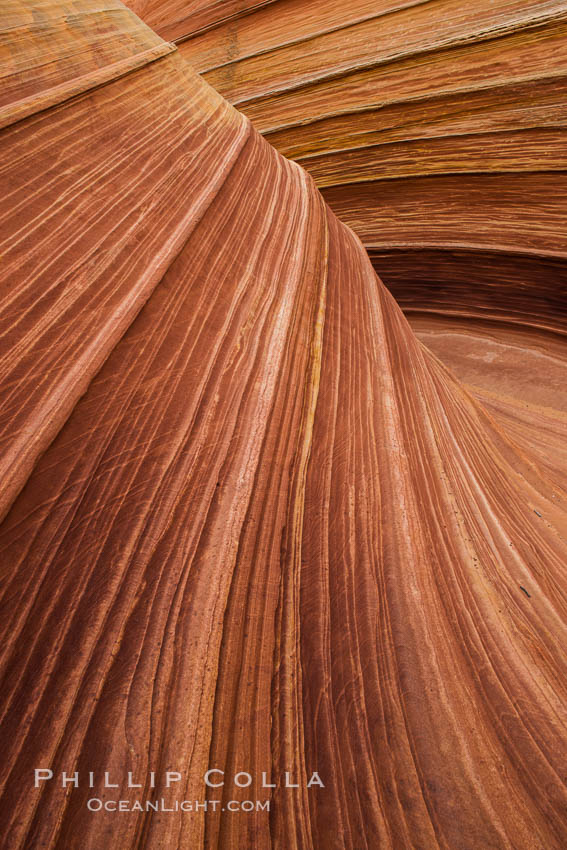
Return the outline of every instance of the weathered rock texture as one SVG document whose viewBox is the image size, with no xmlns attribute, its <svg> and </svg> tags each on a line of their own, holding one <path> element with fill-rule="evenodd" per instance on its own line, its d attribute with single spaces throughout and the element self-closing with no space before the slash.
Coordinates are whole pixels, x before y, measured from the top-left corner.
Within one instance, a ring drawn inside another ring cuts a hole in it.
<svg viewBox="0 0 567 850">
<path fill-rule="evenodd" d="M 492 309 L 509 319 L 566 329 L 567 189 L 567 2 L 561 0 L 363 0 L 281 0 L 228 19 L 229 4 L 218 4 L 216 25 L 202 33 L 199 18 L 180 20 L 173 13 L 163 32 L 179 42 L 179 50 L 214 87 L 246 114 L 274 146 L 309 170 L 333 210 L 362 238 L 380 275 L 406 311 L 461 312 L 483 316 Z M 160 17 L 148 8 L 148 20 L 162 33 Z M 149 5 L 170 10 L 172 5 L 157 1 Z"/>
<path fill-rule="evenodd" d="M 455 286 L 457 320 L 423 316 L 420 330 L 442 357 L 446 348 L 482 404 L 419 342 L 353 233 L 334 216 L 303 169 L 277 154 L 249 123 L 191 70 L 180 51 L 164 42 L 115 0 L 5 4 L 2 71 L 8 93 L 0 111 L 1 227 L 1 572 L 2 847 L 11 848 L 283 848 L 563 850 L 566 844 L 567 600 L 565 590 L 565 416 L 552 390 L 564 372 L 565 355 L 553 308 L 493 339 L 481 321 L 466 321 L 467 297 Z M 258 122 L 296 157 L 302 131 L 282 125 L 320 118 L 377 86 L 368 57 L 375 50 L 362 23 L 351 41 L 331 32 L 311 54 L 303 42 L 281 57 L 282 73 L 306 90 L 288 92 L 266 56 L 208 75 L 224 95 L 259 99 Z M 387 197 L 383 223 L 366 184 L 353 181 L 341 197 L 361 226 L 387 235 L 373 246 L 397 265 L 397 239 L 407 243 L 412 219 L 401 207 L 414 194 L 413 215 L 433 231 L 444 209 L 466 219 L 471 177 L 400 178 L 397 184 L 383 180 L 372 197 Z M 137 798 L 203 800 L 206 767 L 253 773 L 253 787 L 209 790 L 210 799 L 271 799 L 270 813 L 89 813 L 88 798 L 133 799 L 126 773 L 143 784 Z M 506 43 L 522 77 L 537 73 L 553 99 L 561 97 L 543 65 L 554 56 L 558 86 L 563 3 L 537 4 L 547 26 L 516 27 L 536 4 L 495 2 L 493 27 L 514 29 Z M 282 3 L 240 18 L 242 3 L 215 4 L 252 39 L 283 41 L 274 21 L 295 41 L 347 15 L 372 18 L 377 3 Z M 493 190 L 518 226 L 514 244 L 528 266 L 527 240 L 560 260 L 559 180 L 537 176 L 537 195 L 550 217 L 525 223 L 500 174 Z M 405 3 L 415 25 L 406 37 L 408 54 L 430 33 L 428 9 L 445 6 L 447 23 L 431 56 L 439 66 L 476 20 L 449 16 L 463 3 Z M 190 12 L 201 31 L 211 26 L 213 4 L 149 3 L 134 7 L 169 39 L 184 37 Z M 32 784 L 36 767 L 96 776 L 95 788 Z M 484 50 L 487 91 L 493 41 L 463 46 L 462 86 Z M 430 245 L 407 255 L 449 276 L 451 260 Z M 512 266 L 504 266 L 488 311 L 503 311 Z M 525 402 L 507 396 L 516 352 L 523 375 Z M 476 332 L 487 360 L 497 345 L 500 370 L 470 356 Z M 383 160 L 403 170 L 407 130 Z M 199 37 L 203 52 L 225 49 L 214 28 Z M 167 769 L 184 774 L 175 794 L 163 787 Z M 405 86 L 414 72 L 411 56 L 396 61 Z M 303 86 L 321 67 L 321 56 L 328 57 L 327 80 Z M 472 286 L 479 312 L 491 275 Z M 264 66 L 279 94 L 261 95 Z M 433 94 L 435 79 L 421 74 L 413 84 Z M 326 788 L 304 788 L 311 771 L 318 771 Z M 481 229 L 488 195 L 469 218 Z M 407 293 L 424 309 L 419 277 Z M 427 146 L 426 164 L 443 161 L 443 151 Z M 285 770 L 301 784 L 298 790 L 281 787 Z M 560 162 L 561 148 L 549 142 L 549 161 Z M 121 788 L 101 789 L 104 770 Z M 516 311 L 531 309 L 511 287 Z M 333 174 L 330 151 L 318 176 Z M 261 790 L 262 771 L 279 787 Z M 468 260 L 469 271 L 482 277 L 483 264 Z M 419 102 L 433 124 L 444 118 Z M 265 30 L 255 29 L 254 17 L 267 14 Z M 482 98 L 481 87 L 469 82 L 470 96 Z M 384 38 L 384 57 L 398 49 Z"/>
</svg>

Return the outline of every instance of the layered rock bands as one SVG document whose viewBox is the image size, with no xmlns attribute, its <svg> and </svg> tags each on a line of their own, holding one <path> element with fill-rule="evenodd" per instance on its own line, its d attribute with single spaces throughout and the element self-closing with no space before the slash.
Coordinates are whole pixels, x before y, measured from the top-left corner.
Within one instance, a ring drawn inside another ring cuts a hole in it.
<svg viewBox="0 0 567 850">
<path fill-rule="evenodd" d="M 555 127 L 564 119 L 565 3 L 494 2 L 479 21 L 467 3 L 447 2 L 132 3 L 147 25 L 116 0 L 4 0 L 0 108 L 0 252 L 1 683 L 0 833 L 5 848 L 341 850 L 563 850 L 567 843 L 566 737 L 567 671 L 565 373 L 564 322 L 550 280 L 565 281 L 561 170 L 566 163 Z M 90 811 L 92 799 L 221 801 L 206 811 Z M 403 110 L 395 86 L 408 86 L 416 54 L 454 86 L 439 92 L 425 70 Z M 507 135 L 503 146 L 482 136 L 491 175 L 472 136 L 476 107 Z M 518 73 L 499 93 L 497 35 Z M 374 90 L 363 146 L 354 146 L 361 97 Z M 384 267 L 421 340 L 374 271 Z M 230 812 L 228 803 L 268 799 L 270 809 Z M 202 779 L 209 768 L 225 772 L 226 785 L 211 789 Z M 377 14 L 384 16 L 381 59 L 371 40 Z M 431 45 L 434 7 L 448 22 Z M 430 137 L 411 142 L 412 123 L 431 127 Z M 452 161 L 470 163 L 474 174 L 445 173 Z M 266 137 L 220 96 L 238 101 Z M 393 43 L 397 25 L 405 34 L 405 54 Z M 460 72 L 442 64 L 460 49 Z M 253 777 L 251 787 L 230 781 L 240 771 Z M 34 785 L 37 768 L 54 774 Z M 167 772 L 181 775 L 168 789 Z"/>
</svg>

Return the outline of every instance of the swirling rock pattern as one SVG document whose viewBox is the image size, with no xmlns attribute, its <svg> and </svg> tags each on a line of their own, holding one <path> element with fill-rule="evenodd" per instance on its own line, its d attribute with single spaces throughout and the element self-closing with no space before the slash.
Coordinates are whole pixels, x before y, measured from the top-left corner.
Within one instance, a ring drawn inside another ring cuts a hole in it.
<svg viewBox="0 0 567 850">
<path fill-rule="evenodd" d="M 378 272 L 404 310 L 483 316 L 495 308 L 504 319 L 565 329 L 567 296 L 565 277 L 566 205 L 567 3 L 563 0 L 479 0 L 472 5 L 458 0 L 332 0 L 280 0 L 276 4 L 257 9 L 236 20 L 219 20 L 206 33 L 193 30 L 188 20 L 174 35 L 184 56 L 219 91 L 247 115 L 271 143 L 311 172 L 329 205 L 362 239 Z"/>
<path fill-rule="evenodd" d="M 416 336 L 394 300 L 377 277 L 362 242 L 329 209 L 308 173 L 276 152 L 237 111 L 191 70 L 180 46 L 163 41 L 117 1 L 51 2 L 35 17 L 18 4 L 8 6 L 11 44 L 1 67 L 12 93 L 2 107 L 1 164 L 2 501 L 1 548 L 1 834 L 6 848 L 353 848 L 562 850 L 567 840 L 566 738 L 565 417 L 537 377 L 543 367 L 560 389 L 565 359 L 559 320 L 543 295 L 535 323 L 521 298 L 506 337 L 490 338 L 490 316 L 506 309 L 501 292 L 488 299 L 489 318 L 456 301 L 463 332 L 440 310 L 424 313 L 419 277 L 407 292 L 420 333 L 441 357 L 448 348 L 467 389 Z M 89 797 L 129 799 L 128 771 L 144 786 L 137 796 L 171 799 L 163 778 L 166 770 L 180 770 L 184 799 L 270 799 L 270 812 L 90 813 Z M 535 26 L 533 4 L 495 3 L 493 27 L 537 52 L 538 34 L 562 27 L 562 3 L 541 3 Z M 277 12 L 297 43 L 323 18 L 318 4 L 282 3 L 248 14 L 252 4 L 217 3 L 228 27 L 255 27 L 255 17 Z M 215 51 L 214 5 L 172 3 L 136 6 L 154 27 L 160 14 L 172 24 L 167 39 L 184 39 L 189 7 L 206 48 Z M 342 86 L 339 65 L 356 60 L 364 76 L 366 19 L 373 25 L 377 3 L 353 4 L 361 29 L 327 76 Z M 202 775 L 210 767 L 254 775 L 254 788 L 206 789 Z M 52 782 L 32 787 L 36 767 L 96 776 L 95 790 Z M 383 12 L 416 15 L 414 42 L 428 33 L 428 10 L 438 4 L 390 2 Z M 510 390 L 505 363 L 515 350 L 535 377 L 524 381 L 522 405 Z M 477 51 L 466 13 L 440 35 L 440 51 L 453 39 Z M 262 61 L 224 72 L 257 97 Z M 499 347 L 500 369 L 491 372 L 469 355 Z M 292 73 L 300 88 L 318 66 L 312 53 Z M 544 248 L 553 242 L 551 211 L 532 240 Z M 344 3 L 328 2 L 323 14 L 340 29 Z M 326 787 L 305 787 L 314 770 Z M 120 788 L 100 787 L 105 770 Z M 373 247 L 396 261 L 390 243 Z M 263 772 L 276 787 L 259 792 Z M 315 178 L 334 171 L 329 158 Z M 283 787 L 287 771 L 300 787 Z"/>
</svg>

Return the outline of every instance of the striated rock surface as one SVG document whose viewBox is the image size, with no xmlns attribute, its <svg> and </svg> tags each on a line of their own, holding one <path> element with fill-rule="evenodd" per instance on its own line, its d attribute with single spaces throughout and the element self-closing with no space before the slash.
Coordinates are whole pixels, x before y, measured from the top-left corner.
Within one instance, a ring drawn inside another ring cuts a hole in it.
<svg viewBox="0 0 567 850">
<path fill-rule="evenodd" d="M 563 0 L 424 0 L 329 0 L 281 0 L 233 21 L 218 19 L 216 26 L 203 34 L 187 26 L 176 34 L 181 52 L 203 77 L 247 115 L 272 144 L 311 172 L 332 210 L 360 236 L 376 268 L 404 310 L 483 315 L 493 309 L 508 319 L 565 329 L 567 293 L 565 274 L 567 227 L 564 211 L 567 200 L 567 3 Z"/>
<path fill-rule="evenodd" d="M 310 171 L 328 204 L 361 238 L 377 271 L 420 336 L 463 380 L 476 375 L 471 391 L 484 400 L 479 384 L 498 392 L 507 408 L 512 403 L 525 426 L 522 410 L 533 401 L 526 385 L 526 367 L 533 385 L 548 388 L 546 409 L 538 408 L 537 417 L 565 416 L 563 360 L 555 360 L 567 327 L 567 219 L 564 213 L 567 197 L 567 3 L 563 0 L 481 0 L 472 4 L 456 0 L 334 0 L 323 4 L 312 0 L 281 0 L 264 8 L 251 8 L 237 20 L 218 19 L 205 33 L 187 24 L 175 34 L 181 52 L 215 88 L 249 116 L 270 143 Z M 509 345 L 508 325 L 519 326 L 527 354 L 519 344 Z M 558 430 L 559 442 L 565 443 L 563 427 Z"/>
<path fill-rule="evenodd" d="M 372 247 L 397 270 L 426 349 L 376 275 L 361 241 L 326 206 L 310 175 L 280 155 L 186 63 L 183 45 L 215 51 L 210 4 L 138 4 L 150 25 L 172 21 L 165 38 L 183 38 L 189 7 L 202 34 L 173 48 L 115 1 L 52 2 L 33 15 L 25 5 L 9 4 L 1 73 L 12 93 L 2 106 L 1 163 L 0 419 L 3 521 L 0 526 L 1 612 L 1 834 L 6 848 L 282 848 L 563 850 L 567 841 L 566 736 L 567 661 L 565 414 L 561 412 L 565 358 L 559 316 L 532 274 L 540 312 L 511 286 L 512 264 L 489 298 L 490 272 L 468 259 L 476 312 L 462 287 L 453 300 L 459 323 L 426 297 L 428 278 L 409 274 L 392 235 L 399 217 L 402 244 L 411 229 L 383 180 L 391 231 Z M 239 33 L 282 40 L 266 16 L 266 36 L 253 20 L 280 9 L 282 25 L 297 43 L 335 16 L 337 33 L 285 73 L 302 86 L 327 55 L 337 87 L 349 61 L 363 67 L 377 4 L 352 3 L 347 13 L 361 21 L 353 42 L 344 42 L 344 4 L 280 3 L 246 15 L 247 4 L 214 4 Z M 529 46 L 542 64 L 562 23 L 562 3 L 538 3 L 542 26 L 533 26 L 534 3 L 493 3 L 494 26 Z M 89 812 L 86 802 L 99 799 L 270 800 L 270 812 Z M 540 202 L 556 210 L 530 231 L 508 196 L 507 262 L 529 231 L 538 263 L 561 260 L 557 179 L 552 190 Z M 463 12 L 438 36 L 442 45 L 465 40 L 470 21 L 459 3 L 396 3 L 416 16 L 411 38 L 431 37 L 427 13 L 440 6 Z M 225 95 L 257 96 L 269 122 L 268 97 L 258 94 L 264 60 L 210 80 Z M 438 219 L 414 178 L 415 214 L 433 232 L 446 208 L 460 213 L 446 182 Z M 337 198 L 368 211 L 359 231 L 380 217 L 354 180 Z M 505 311 L 508 284 L 518 319 L 492 338 L 490 320 Z M 209 766 L 226 771 L 227 785 L 207 791 L 202 777 Z M 451 260 L 427 245 L 434 275 L 449 274 Z M 252 788 L 236 788 L 229 780 L 239 770 L 254 775 Z M 55 779 L 33 788 L 33 769 L 52 768 Z M 313 116 L 294 94 L 288 100 L 307 125 Z M 175 791 L 164 786 L 168 769 L 183 775 Z M 431 351 L 450 358 L 466 389 Z M 62 771 L 81 777 L 78 788 L 58 782 Z M 305 787 L 314 770 L 326 787 Z M 344 48 L 341 56 L 325 47 L 334 37 Z M 331 153 L 315 179 L 332 172 Z M 102 788 L 105 770 L 120 787 Z M 419 269 L 421 247 L 407 252 Z M 283 94 L 270 94 L 281 116 Z M 127 789 L 128 771 L 142 789 Z M 286 771 L 300 787 L 284 788 Z M 261 789 L 262 772 L 276 788 Z M 517 393 L 518 362 L 525 372 Z"/>
</svg>

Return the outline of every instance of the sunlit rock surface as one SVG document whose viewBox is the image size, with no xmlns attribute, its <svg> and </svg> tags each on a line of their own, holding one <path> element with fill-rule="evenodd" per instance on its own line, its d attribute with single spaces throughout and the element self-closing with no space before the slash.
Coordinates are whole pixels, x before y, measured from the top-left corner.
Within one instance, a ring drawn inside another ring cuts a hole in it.
<svg viewBox="0 0 567 850">
<path fill-rule="evenodd" d="M 561 177 L 537 155 L 509 190 L 480 176 L 477 208 L 467 175 L 402 175 L 405 153 L 387 149 L 374 188 L 347 177 L 343 191 L 322 176 L 333 173 L 331 152 L 314 177 L 366 245 L 335 217 L 304 170 L 276 153 L 248 122 L 190 69 L 198 43 L 219 67 L 232 39 L 248 53 L 295 40 L 297 53 L 281 53 L 281 80 L 268 55 L 204 76 L 246 111 L 283 151 L 304 164 L 301 130 L 326 110 L 337 128 L 359 93 L 376 91 L 375 3 L 275 3 L 243 16 L 253 4 L 138 3 L 134 8 L 168 43 L 113 0 L 4 4 L 0 123 L 1 213 L 1 590 L 2 842 L 8 848 L 282 848 L 563 850 L 567 842 L 566 740 L 567 690 L 564 319 L 554 306 L 557 290 L 529 262 L 562 272 Z M 433 52 L 443 84 L 468 87 L 472 98 L 517 60 L 518 77 L 539 76 L 558 106 L 536 112 L 560 117 L 564 3 L 492 3 L 481 19 L 459 3 L 397 3 L 405 45 L 397 78 L 424 90 L 421 122 L 445 120 L 433 111 L 435 78 L 412 67 L 417 44 L 431 44 L 431 10 L 444 6 L 447 20 Z M 93 795 L 103 799 L 271 800 L 271 812 L 90 813 L 85 804 Z M 375 273 L 366 249 L 390 270 L 425 348 Z M 96 775 L 97 787 L 60 788 L 60 772 Z M 207 791 L 202 777 L 209 766 L 226 771 L 227 786 Z M 433 238 L 445 213 L 463 245 Z M 324 28 L 338 28 L 311 54 L 302 40 Z M 33 789 L 33 768 L 50 766 L 57 779 Z M 461 72 L 440 67 L 452 49 L 463 49 Z M 510 104 L 510 115 L 538 107 L 526 93 Z M 239 770 L 254 775 L 252 788 L 237 788 L 228 781 Z M 384 64 L 403 48 L 382 34 Z M 174 795 L 163 786 L 166 770 L 182 772 Z M 351 40 L 344 37 L 345 14 L 361 21 Z M 406 162 L 443 163 L 442 149 Z M 361 169 L 382 161 L 369 144 Z M 183 40 L 194 15 L 200 38 Z M 559 142 L 546 148 L 556 164 L 563 154 Z M 305 788 L 314 770 L 326 786 Z M 120 788 L 101 789 L 104 770 Z M 220 39 L 215 7 L 228 22 Z M 524 163 L 523 142 L 508 152 Z M 515 278 L 519 253 L 527 276 Z M 127 789 L 128 771 L 143 789 Z M 446 276 L 446 299 L 434 284 Z M 285 771 L 300 788 L 284 788 Z M 261 789 L 262 772 L 277 788 Z M 473 24 L 487 37 L 470 39 Z"/>
</svg>

